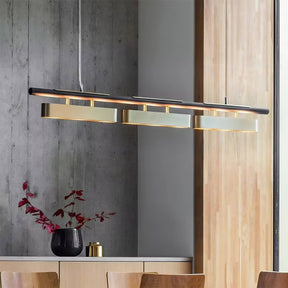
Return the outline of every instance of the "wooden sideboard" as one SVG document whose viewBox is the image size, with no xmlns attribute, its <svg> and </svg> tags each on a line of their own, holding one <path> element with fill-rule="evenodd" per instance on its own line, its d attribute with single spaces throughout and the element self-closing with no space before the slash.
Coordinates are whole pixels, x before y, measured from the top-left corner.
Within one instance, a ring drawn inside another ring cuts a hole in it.
<svg viewBox="0 0 288 288">
<path fill-rule="evenodd" d="M 192 258 L 175 258 L 127 257 L 105 257 L 101 258 L 87 257 L 77 257 L 73 258 L 67 257 L 0 257 L 0 271 L 13 271 L 34 272 L 53 271 L 59 274 L 61 288 L 74 288 L 83 287 L 88 288 L 96 287 L 96 282 L 98 288 L 107 288 L 106 277 L 106 272 L 110 271 L 125 272 L 150 272 L 182 274 L 187 274 L 192 273 Z"/>
</svg>

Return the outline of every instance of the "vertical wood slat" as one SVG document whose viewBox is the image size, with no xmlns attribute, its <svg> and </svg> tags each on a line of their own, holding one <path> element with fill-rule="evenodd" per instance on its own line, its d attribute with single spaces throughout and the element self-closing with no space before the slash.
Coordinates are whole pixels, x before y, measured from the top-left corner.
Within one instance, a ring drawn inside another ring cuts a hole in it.
<svg viewBox="0 0 288 288">
<path fill-rule="evenodd" d="M 242 187 L 242 210 L 244 215 L 240 218 L 242 235 L 240 244 L 242 263 L 240 263 L 242 285 L 251 286 L 256 283 L 260 270 L 272 270 L 273 254 L 273 139 L 273 1 L 243 1 L 236 3 L 230 0 L 226 2 L 228 15 L 227 19 L 228 47 L 227 59 L 228 85 L 228 93 L 234 102 L 239 101 L 257 106 L 269 107 L 270 111 L 267 117 L 259 116 L 259 132 L 256 137 L 251 135 L 238 141 L 244 150 L 239 157 L 240 165 L 247 164 L 240 170 L 246 179 L 246 183 L 239 179 L 239 183 Z M 250 259 L 250 266 L 246 265 L 244 259 Z"/>
<path fill-rule="evenodd" d="M 203 152 L 199 151 L 204 160 L 199 156 L 197 165 L 203 168 L 203 184 L 195 188 L 196 197 L 203 197 L 203 213 L 196 209 L 196 218 L 203 220 L 196 222 L 196 234 L 203 230 L 203 236 L 195 248 L 195 264 L 196 272 L 204 272 L 206 276 L 206 287 L 255 287 L 260 270 L 272 270 L 273 242 L 273 193 L 272 184 L 273 180 L 272 165 L 273 152 L 272 148 L 273 130 L 272 124 L 273 106 L 273 1 L 234 1 L 230 0 L 216 1 L 212 0 L 204 2 L 204 47 L 203 63 L 204 69 L 203 76 L 204 90 L 202 101 L 207 102 L 218 102 L 222 103 L 226 92 L 230 103 L 270 108 L 269 116 L 251 116 L 258 118 L 260 131 L 256 134 L 251 134 L 216 132 L 211 131 L 203 133 Z M 195 132 L 196 143 L 202 137 L 201 133 Z M 203 252 L 201 256 L 197 252 L 199 246 L 200 250 L 203 244 Z M 247 114 L 243 117 L 252 117 Z"/>
</svg>

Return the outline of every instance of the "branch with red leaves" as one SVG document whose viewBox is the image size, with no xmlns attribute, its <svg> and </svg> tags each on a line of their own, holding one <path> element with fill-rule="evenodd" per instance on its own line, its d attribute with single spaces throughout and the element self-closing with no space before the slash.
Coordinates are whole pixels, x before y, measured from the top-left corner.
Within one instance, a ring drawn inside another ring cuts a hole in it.
<svg viewBox="0 0 288 288">
<path fill-rule="evenodd" d="M 22 200 L 18 203 L 18 207 L 26 206 L 25 214 L 30 214 L 36 218 L 35 222 L 40 224 L 42 225 L 42 229 L 46 230 L 50 233 L 54 233 L 55 230 L 60 228 L 60 226 L 56 224 L 55 224 L 47 217 L 45 215 L 41 210 L 33 206 L 29 200 L 29 198 L 34 198 L 35 195 L 29 191 L 28 183 L 24 181 L 23 186 L 23 190 L 26 194 L 26 197 L 22 198 Z"/>
<path fill-rule="evenodd" d="M 83 197 L 83 190 L 74 190 L 63 198 L 66 200 L 71 201 L 62 208 L 63 209 L 59 209 L 52 215 L 54 216 L 64 218 L 65 214 L 69 216 L 69 219 L 65 225 L 65 227 L 80 229 L 84 226 L 85 227 L 88 222 L 93 221 L 97 221 L 102 222 L 107 219 L 116 214 L 115 212 L 109 213 L 106 215 L 104 211 L 99 214 L 97 213 L 91 218 L 86 217 L 80 213 L 76 212 L 76 205 L 78 201 L 86 201 Z M 27 181 L 23 183 L 23 190 L 27 195 L 18 203 L 18 207 L 26 206 L 25 214 L 30 214 L 36 218 L 35 222 L 42 225 L 42 229 L 46 229 L 50 233 L 54 233 L 55 230 L 61 228 L 58 224 L 54 224 L 41 210 L 32 205 L 29 199 L 34 198 L 35 194 L 31 193 L 29 187 L 28 183 Z"/>
</svg>

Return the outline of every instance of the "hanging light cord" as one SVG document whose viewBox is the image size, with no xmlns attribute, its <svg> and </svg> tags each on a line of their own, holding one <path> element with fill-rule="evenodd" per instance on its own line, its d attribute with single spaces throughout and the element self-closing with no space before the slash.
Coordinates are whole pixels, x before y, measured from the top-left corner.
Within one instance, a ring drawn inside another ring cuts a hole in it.
<svg viewBox="0 0 288 288">
<path fill-rule="evenodd" d="M 82 35 L 81 14 L 81 0 L 79 0 L 78 6 L 79 16 L 79 21 L 78 25 L 79 29 L 78 37 L 79 35 L 78 42 L 78 67 L 79 79 L 79 83 L 80 91 L 83 92 L 84 90 L 82 79 L 82 63 L 81 59 L 82 49 Z"/>
</svg>

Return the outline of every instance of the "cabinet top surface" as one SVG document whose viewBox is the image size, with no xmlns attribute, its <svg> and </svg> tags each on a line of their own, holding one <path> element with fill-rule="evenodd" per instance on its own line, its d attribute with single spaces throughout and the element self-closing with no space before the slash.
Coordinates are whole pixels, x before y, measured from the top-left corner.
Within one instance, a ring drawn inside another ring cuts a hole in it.
<svg viewBox="0 0 288 288">
<path fill-rule="evenodd" d="M 64 257 L 42 256 L 32 257 L 28 256 L 0 256 L 0 261 L 50 261 L 73 262 L 188 262 L 192 261 L 192 257 Z"/>
</svg>

